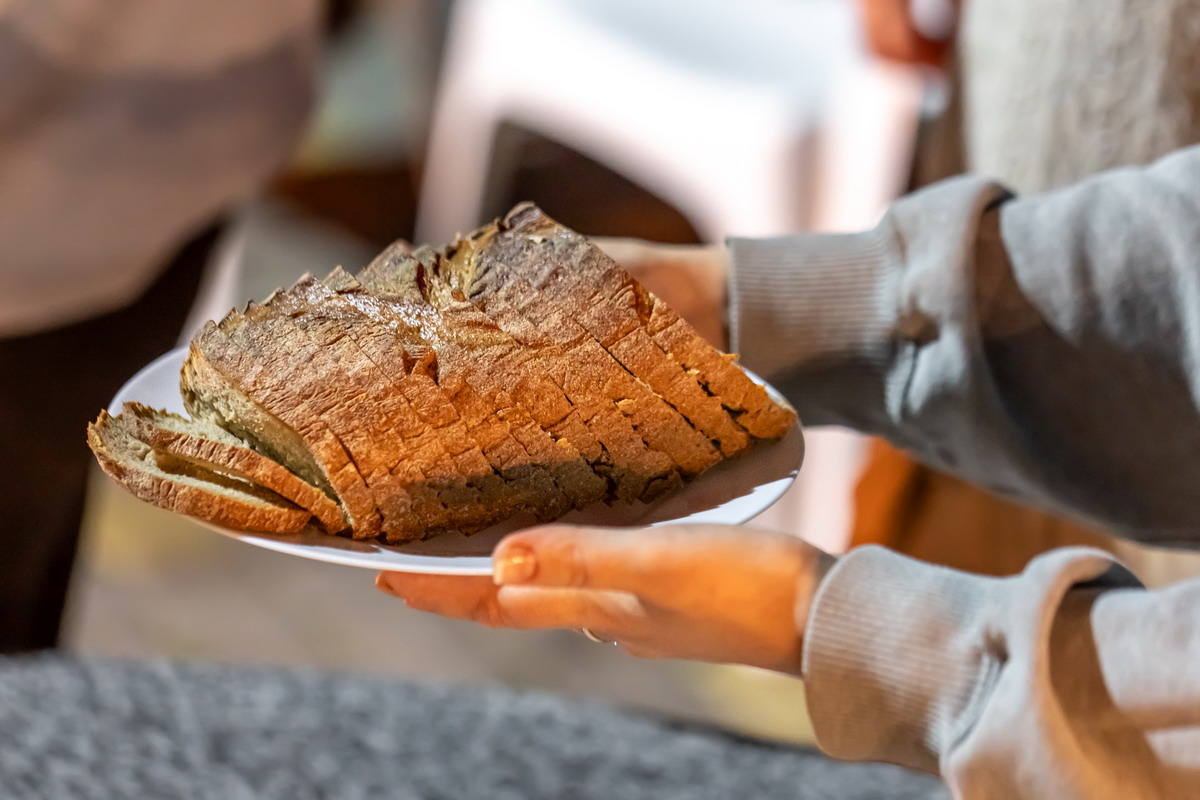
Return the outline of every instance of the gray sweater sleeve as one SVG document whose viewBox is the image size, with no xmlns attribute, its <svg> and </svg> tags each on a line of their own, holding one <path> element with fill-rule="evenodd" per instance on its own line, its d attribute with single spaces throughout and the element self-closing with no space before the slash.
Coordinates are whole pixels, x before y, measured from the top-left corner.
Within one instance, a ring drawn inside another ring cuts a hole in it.
<svg viewBox="0 0 1200 800">
<path fill-rule="evenodd" d="M 732 241 L 733 339 L 746 364 L 786 391 L 807 424 L 841 424 L 888 437 L 926 461 L 993 490 L 1082 518 L 1140 540 L 1200 547 L 1200 151 L 1193 148 L 1146 168 L 1110 172 L 1062 191 L 1015 199 L 1000 186 L 967 177 L 946 182 L 898 202 L 875 230 L 855 235 Z M 1038 559 L 1020 576 L 1000 581 L 932 567 L 875 547 L 844 556 L 822 582 L 808 618 L 804 666 L 814 724 L 821 744 L 836 757 L 892 761 L 942 773 L 962 797 L 1193 797 L 1200 791 L 1200 581 L 1148 593 L 1106 555 L 1086 550 L 1063 550 Z"/>
<path fill-rule="evenodd" d="M 787 393 L 807 425 L 841 424 L 887 437 L 928 463 L 999 493 L 1064 512 L 1142 541 L 1199 545 L 1200 523 L 1200 149 L 1191 149 L 1146 168 L 1109 172 L 1068 189 L 1030 198 L 1011 198 L 997 185 L 973 178 L 954 179 L 898 202 L 877 228 L 864 234 L 733 241 L 733 337 L 745 363 Z"/>
</svg>

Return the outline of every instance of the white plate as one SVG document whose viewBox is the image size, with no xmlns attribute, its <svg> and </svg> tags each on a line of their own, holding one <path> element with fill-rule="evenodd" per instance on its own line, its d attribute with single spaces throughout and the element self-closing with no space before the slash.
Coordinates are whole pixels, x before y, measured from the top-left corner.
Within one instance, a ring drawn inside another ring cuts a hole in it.
<svg viewBox="0 0 1200 800">
<path fill-rule="evenodd" d="M 798 425 L 777 442 L 761 443 L 742 456 L 719 464 L 676 493 L 651 504 L 617 504 L 611 507 L 601 504 L 562 516 L 561 522 L 595 525 L 626 526 L 657 526 L 676 523 L 744 524 L 776 502 L 796 478 L 804 453 L 804 440 Z M 534 523 L 532 519 L 514 519 L 467 538 L 457 533 L 440 535 L 429 540 L 396 546 L 355 541 L 310 530 L 293 536 L 237 531 L 196 520 L 201 525 L 249 544 L 312 559 L 379 570 L 460 575 L 491 575 L 491 551 L 503 535 Z M 116 414 L 127 400 L 178 413 L 185 413 L 179 391 L 179 373 L 187 348 L 178 348 L 151 362 L 124 385 L 112 401 L 110 412 Z M 775 389 L 747 371 L 750 378 L 763 385 L 775 400 L 786 403 Z"/>
</svg>

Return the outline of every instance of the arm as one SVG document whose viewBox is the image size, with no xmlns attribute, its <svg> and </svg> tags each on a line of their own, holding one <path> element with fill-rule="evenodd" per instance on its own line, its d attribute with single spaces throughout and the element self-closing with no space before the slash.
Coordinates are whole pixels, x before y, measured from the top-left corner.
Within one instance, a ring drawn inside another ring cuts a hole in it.
<svg viewBox="0 0 1200 800">
<path fill-rule="evenodd" d="M 1195 491 L 1200 446 L 1200 269 L 1200 148 L 1177 153 L 1149 168 L 1112 171 L 1059 192 L 1013 199 L 999 186 L 969 177 L 948 181 L 899 201 L 875 230 L 848 236 L 804 236 L 731 241 L 733 342 L 746 364 L 787 392 L 806 424 L 840 424 L 885 436 L 930 464 L 1006 495 L 1067 512 L 1134 538 L 1163 543 L 1194 541 L 1200 520 L 1200 491 Z"/>
<path fill-rule="evenodd" d="M 886 761 L 941 774 L 965 798 L 1184 798 L 1200 783 L 1200 672 L 1200 580 L 1149 593 L 1105 554 L 1085 549 L 1060 550 L 1038 559 L 1020 576 L 1004 579 L 975 576 L 917 562 L 874 546 L 857 550 L 836 562 L 794 537 L 744 528 L 707 526 L 629 530 L 589 529 L 555 526 L 513 534 L 497 547 L 493 579 L 382 573 L 377 584 L 415 608 L 500 628 L 588 628 L 636 656 L 740 663 L 804 676 L 814 730 L 823 749 L 841 759 Z"/>
<path fill-rule="evenodd" d="M 982 578 L 918 562 L 872 546 L 846 555 L 822 582 L 808 622 L 804 666 L 809 709 L 822 749 L 842 759 L 888 761 L 941 774 L 962 798 L 1193 798 L 1200 786 L 1200 676 L 1194 667 L 1200 654 L 1200 580 L 1148 593 L 1106 554 L 1084 549 L 1059 550 L 1034 560 L 1022 575 L 1004 579 Z"/>
</svg>

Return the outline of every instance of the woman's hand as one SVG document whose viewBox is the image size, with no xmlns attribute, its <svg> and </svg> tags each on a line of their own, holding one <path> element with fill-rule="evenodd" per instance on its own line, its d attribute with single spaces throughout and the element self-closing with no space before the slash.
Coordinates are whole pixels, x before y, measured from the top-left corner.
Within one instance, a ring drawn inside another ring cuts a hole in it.
<svg viewBox="0 0 1200 800">
<path fill-rule="evenodd" d="M 635 239 L 592 237 L 591 241 L 647 288 L 663 300 L 694 327 L 709 342 L 722 349 L 728 346 L 725 326 L 728 255 L 724 246 L 708 245 L 663 245 Z"/>
<path fill-rule="evenodd" d="M 741 527 L 701 525 L 638 529 L 585 528 L 556 525 L 514 533 L 502 541 L 494 554 L 494 578 L 442 576 L 383 572 L 376 578 L 379 588 L 406 601 L 412 608 L 495 627 L 522 629 L 564 628 L 589 629 L 597 637 L 614 641 L 634 656 L 745 664 L 798 675 L 800 668 L 803 628 L 817 583 L 833 559 L 793 536 Z"/>
</svg>

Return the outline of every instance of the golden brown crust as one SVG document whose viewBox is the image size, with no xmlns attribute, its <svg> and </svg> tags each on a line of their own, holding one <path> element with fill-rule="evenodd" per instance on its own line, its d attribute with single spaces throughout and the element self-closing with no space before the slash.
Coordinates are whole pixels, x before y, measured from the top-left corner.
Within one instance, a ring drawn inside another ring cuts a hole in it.
<svg viewBox="0 0 1200 800">
<path fill-rule="evenodd" d="M 473 430 L 469 428 L 444 391 L 428 374 L 409 372 L 419 362 L 407 352 L 399 338 L 355 307 L 342 296 L 320 283 L 313 282 L 310 299 L 324 307 L 337 309 L 345 331 L 389 382 L 394 397 L 406 406 L 411 419 L 437 440 L 453 461 L 458 471 L 478 491 L 463 515 L 468 522 L 491 525 L 522 510 L 544 507 L 551 510 L 565 500 L 543 469 L 540 480 L 509 480 L 499 469 L 500 465 L 489 460 Z M 352 288 L 355 282 L 347 275 L 335 272 L 331 279 L 343 288 Z M 481 424 L 499 424 L 503 422 L 493 413 L 480 420 Z M 463 508 L 464 500 L 457 497 L 446 502 L 457 510 Z M 500 436 L 506 435 L 507 425 Z"/>
<path fill-rule="evenodd" d="M 435 313 L 447 330 L 435 331 L 439 360 L 448 371 L 482 375 L 488 397 L 503 391 L 543 429 L 568 442 L 581 453 L 595 453 L 587 459 L 597 473 L 607 477 L 621 500 L 648 500 L 679 482 L 676 465 L 668 455 L 649 447 L 614 402 L 625 396 L 608 394 L 602 385 L 608 374 L 592 363 L 569 362 L 548 342 L 514 335 L 510 320 L 482 312 L 438 282 L 435 274 L 410 256 L 402 256 L 389 262 L 372 264 L 374 287 L 419 286 L 425 293 L 409 291 L 407 303 L 423 302 L 427 293 L 437 302 Z M 581 424 L 573 427 L 571 436 L 564 435 L 564 422 L 574 409 Z"/>
<path fill-rule="evenodd" d="M 307 483 L 273 460 L 249 448 L 235 438 L 215 426 L 201 426 L 198 422 L 136 403 L 125 403 L 124 414 L 130 418 L 131 431 L 136 438 L 157 449 L 214 471 L 227 473 L 267 488 L 310 512 L 328 533 L 337 533 L 346 529 L 347 523 L 338 505 L 320 490 Z M 195 433 L 186 432 L 188 427 L 197 428 Z"/>
<path fill-rule="evenodd" d="M 294 287 L 275 296 L 273 301 L 254 311 L 254 322 L 264 327 L 264 349 L 277 340 L 281 345 L 280 362 L 293 366 L 290 388 L 324 419 L 347 448 L 375 494 L 383 519 L 382 530 L 390 543 L 418 539 L 445 528 L 455 517 L 439 496 L 438 486 L 465 483 L 436 440 L 412 416 L 346 333 L 341 320 L 334 319 L 330 309 L 312 306 Z M 307 278 L 296 286 L 306 286 Z"/>
<path fill-rule="evenodd" d="M 388 429 L 388 421 L 356 379 L 341 372 L 342 355 L 320 346 L 265 304 L 248 306 L 236 330 L 228 329 L 235 341 L 257 361 L 258 374 L 242 379 L 248 395 L 279 415 L 301 413 L 300 420 L 319 419 L 340 443 L 369 491 L 371 506 L 379 511 L 379 530 L 369 531 L 372 537 L 380 531 L 395 539 L 421 538 L 426 523 L 414 501 L 415 487 L 421 485 L 425 477 L 415 470 L 402 478 L 391 474 L 392 453 L 381 438 Z M 368 532 L 356 526 L 354 534 L 366 537 Z"/>
<path fill-rule="evenodd" d="M 470 299 L 476 306 L 493 318 L 522 345 L 539 350 L 544 359 L 554 359 L 562 366 L 563 388 L 570 397 L 585 396 L 612 398 L 645 445 L 666 455 L 685 475 L 697 475 L 717 463 L 722 457 L 704 434 L 696 430 L 680 413 L 613 356 L 577 321 L 584 308 L 578 292 L 559 298 L 552 292 L 533 293 L 520 277 L 527 269 L 524 261 L 538 254 L 529 248 L 519 252 L 503 247 L 503 236 L 494 236 L 481 248 L 455 257 L 475 260 L 471 268 L 487 269 L 494 280 L 472 285 L 485 291 L 472 292 Z M 451 282 L 455 276 L 448 274 L 443 278 Z"/>
<path fill-rule="evenodd" d="M 750 380 L 737 364 L 736 355 L 721 353 L 706 343 L 690 325 L 665 304 L 655 298 L 650 324 L 646 327 L 654 341 L 685 368 L 696 373 L 698 380 L 705 389 L 720 400 L 736 415 L 736 421 L 755 437 L 769 439 L 780 438 L 797 423 L 795 412 L 771 399 L 763 387 Z"/>
<path fill-rule="evenodd" d="M 537 463 L 512 437 L 509 424 L 496 413 L 505 407 L 486 403 L 463 382 L 451 387 L 440 385 L 431 377 L 431 350 L 421 356 L 408 350 L 428 350 L 425 341 L 386 304 L 363 292 L 356 280 L 339 269 L 325 279 L 337 293 L 333 301 L 361 315 L 364 324 L 348 328 L 366 354 L 374 361 L 426 423 L 435 427 L 462 470 L 478 483 L 496 522 L 522 510 L 531 510 L 547 519 L 559 516 L 572 506 L 556 485 L 547 464 Z M 499 487 L 486 475 L 489 471 L 505 484 Z"/>
<path fill-rule="evenodd" d="M 534 390 L 539 397 L 554 392 L 564 395 L 579 411 L 579 416 L 618 469 L 612 471 L 619 496 L 625 499 L 648 499 L 647 487 L 674 484 L 671 474 L 681 467 L 692 475 L 712 465 L 719 458 L 706 441 L 685 425 L 672 425 L 682 420 L 658 398 L 649 394 L 592 341 L 578 339 L 557 320 L 546 313 L 531 321 L 504 303 L 481 307 L 522 349 L 535 354 L 550 381 Z M 558 431 L 557 423 L 538 419 L 544 427 Z M 518 391 L 513 394 L 520 401 L 524 399 Z"/>
<path fill-rule="evenodd" d="M 369 345 L 373 326 L 360 312 L 322 284 L 310 278 L 300 282 L 282 296 L 288 306 L 279 306 L 307 333 L 325 337 L 317 343 L 327 351 L 337 350 L 339 364 L 349 373 L 347 365 L 354 364 L 354 374 L 345 376 L 347 386 L 365 390 L 370 402 L 378 407 L 387 419 L 389 435 L 383 437 L 387 445 L 395 445 L 393 473 L 403 477 L 405 469 L 423 473 L 420 482 L 408 477 L 408 486 L 424 489 L 437 505 L 433 513 L 424 516 L 426 534 L 451 529 L 471 532 L 499 522 L 498 509 L 507 502 L 506 488 L 478 450 L 451 435 L 459 431 L 453 424 L 458 419 L 442 417 L 442 427 L 431 425 L 363 349 L 362 339 Z M 399 364 L 386 364 L 394 377 L 398 368 L 403 376 L 404 359 Z M 486 485 L 489 495 L 485 498 L 476 483 Z M 466 474 L 459 464 L 468 466 Z"/>
</svg>

